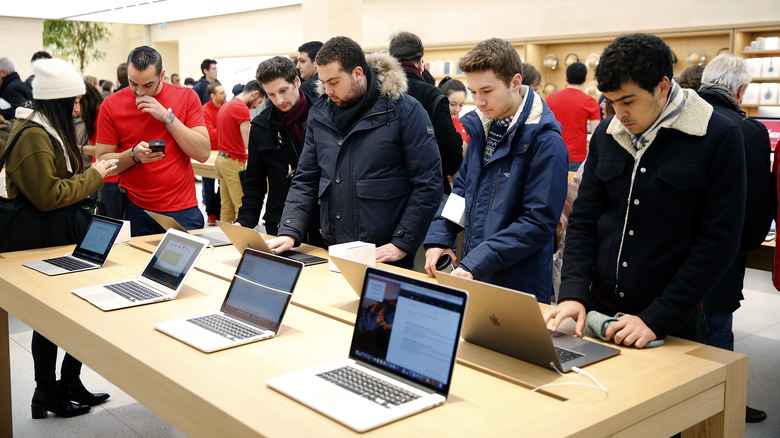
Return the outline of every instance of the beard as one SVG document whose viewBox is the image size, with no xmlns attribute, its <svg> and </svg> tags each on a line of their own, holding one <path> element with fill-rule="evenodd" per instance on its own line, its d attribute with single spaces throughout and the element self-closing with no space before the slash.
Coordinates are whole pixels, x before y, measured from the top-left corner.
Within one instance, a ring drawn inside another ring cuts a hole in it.
<svg viewBox="0 0 780 438">
<path fill-rule="evenodd" d="M 352 78 L 352 83 L 348 95 L 344 98 L 339 100 L 336 105 L 341 108 L 349 108 L 355 106 L 363 97 L 365 93 L 358 82 Z"/>
</svg>

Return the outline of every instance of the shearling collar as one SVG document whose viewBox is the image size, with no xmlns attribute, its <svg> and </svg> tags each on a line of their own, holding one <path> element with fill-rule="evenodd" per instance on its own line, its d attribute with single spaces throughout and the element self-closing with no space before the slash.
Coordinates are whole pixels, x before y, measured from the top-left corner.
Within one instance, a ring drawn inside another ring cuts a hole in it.
<svg viewBox="0 0 780 438">
<path fill-rule="evenodd" d="M 527 124 L 537 124 L 541 121 L 541 117 L 543 112 L 543 106 L 541 98 L 530 90 L 530 87 L 523 85 L 520 90 L 521 98 L 522 96 L 521 102 L 507 130 L 508 131 L 516 124 L 520 122 L 521 117 L 520 116 L 524 110 L 529 96 L 530 96 L 532 100 L 531 109 L 527 119 L 522 123 Z M 479 109 L 475 109 L 476 112 L 483 126 L 483 130 L 487 134 L 494 119 L 489 119 Z"/>
<path fill-rule="evenodd" d="M 669 128 L 674 129 L 686 134 L 700 137 L 706 135 L 709 122 L 714 109 L 694 91 L 690 89 L 681 89 L 686 98 L 686 102 L 677 120 Z M 618 144 L 635 158 L 637 153 L 632 144 L 631 135 L 617 118 L 614 116 L 607 129 L 607 134 L 612 136 Z"/>
<path fill-rule="evenodd" d="M 377 75 L 377 77 L 380 82 L 380 93 L 389 97 L 394 100 L 399 99 L 407 90 L 407 82 L 406 75 L 399 62 L 385 51 L 378 51 L 366 55 L 366 60 L 368 64 Z M 325 87 L 323 81 L 318 81 L 317 88 L 318 95 L 325 95 Z"/>
</svg>

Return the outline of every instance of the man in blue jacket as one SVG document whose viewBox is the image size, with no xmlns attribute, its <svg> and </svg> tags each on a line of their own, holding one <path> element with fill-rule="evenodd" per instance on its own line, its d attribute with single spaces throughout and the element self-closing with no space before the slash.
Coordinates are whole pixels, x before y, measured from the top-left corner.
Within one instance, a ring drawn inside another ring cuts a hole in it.
<svg viewBox="0 0 780 438">
<path fill-rule="evenodd" d="M 735 124 L 718 113 L 692 90 L 682 88 L 674 82 L 671 50 L 659 37 L 646 34 L 631 34 L 618 37 L 604 51 L 595 73 L 601 91 L 617 113 L 599 125 L 592 138 L 578 195 L 569 218 L 558 305 L 545 316 L 547 320 L 553 319 L 552 330 L 568 317 L 576 319 L 576 333 L 581 337 L 588 309 L 608 315 L 624 314 L 606 329 L 605 337 L 618 344 L 642 348 L 650 341 L 672 335 L 700 342 L 704 342 L 705 328 L 701 303 L 734 260 L 740 244 L 745 206 L 746 181 L 745 156 L 741 132 Z"/>
<path fill-rule="evenodd" d="M 303 148 L 292 184 L 287 196 L 278 231 L 279 237 L 269 240 L 268 245 L 277 252 L 285 251 L 301 241 L 318 202 L 322 236 L 326 245 L 359 240 L 377 245 L 376 260 L 410 268 L 417 250 L 442 198 L 441 163 L 432 125 L 424 109 L 413 97 L 404 94 L 407 87 L 406 78 L 397 60 L 385 53 L 376 53 L 366 57 L 358 43 L 346 37 L 334 37 L 325 43 L 315 57 L 320 81 L 320 97 L 310 109 Z"/>
<path fill-rule="evenodd" d="M 426 239 L 426 271 L 432 276 L 440 257 L 448 255 L 455 261 L 454 247 L 457 234 L 463 228 L 463 258 L 452 274 L 532 293 L 541 302 L 549 303 L 553 292 L 552 279 L 553 240 L 567 192 L 568 155 L 559 124 L 543 100 L 527 86 L 523 85 L 521 75 L 522 61 L 512 45 L 504 40 L 493 38 L 477 44 L 459 61 L 478 109 L 465 115 L 461 120 L 471 139 L 466 156 L 454 183 L 453 194 L 465 198 L 465 228 L 438 215 L 429 229 Z"/>
</svg>

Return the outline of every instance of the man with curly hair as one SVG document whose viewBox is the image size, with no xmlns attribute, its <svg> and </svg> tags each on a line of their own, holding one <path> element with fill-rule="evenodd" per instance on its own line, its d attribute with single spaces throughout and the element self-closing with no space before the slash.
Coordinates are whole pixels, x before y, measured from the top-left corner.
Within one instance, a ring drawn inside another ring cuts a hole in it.
<svg viewBox="0 0 780 438">
<path fill-rule="evenodd" d="M 618 37 L 605 49 L 595 74 L 602 93 L 617 113 L 599 126 L 592 138 L 577 199 L 569 218 L 558 306 L 546 315 L 554 330 L 569 316 L 576 320 L 576 333 L 581 336 L 586 320 L 586 310 L 594 310 L 610 316 L 622 313 L 606 330 L 605 337 L 618 344 L 642 348 L 650 341 L 672 335 L 700 342 L 704 341 L 706 328 L 703 322 L 702 301 L 733 261 L 738 251 L 745 207 L 746 175 L 742 135 L 735 124 L 718 113 L 692 90 L 682 88 L 673 81 L 672 52 L 660 37 L 646 34 L 631 34 Z"/>
</svg>

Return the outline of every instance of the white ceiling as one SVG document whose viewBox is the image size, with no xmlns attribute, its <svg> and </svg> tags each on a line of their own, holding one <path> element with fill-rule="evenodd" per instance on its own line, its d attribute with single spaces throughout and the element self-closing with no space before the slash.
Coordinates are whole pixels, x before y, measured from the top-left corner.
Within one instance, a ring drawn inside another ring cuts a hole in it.
<svg viewBox="0 0 780 438">
<path fill-rule="evenodd" d="M 191 19 L 299 4 L 303 0 L 136 0 L 102 0 L 94 1 L 40 0 L 16 0 L 12 1 L 3 1 L 1 16 L 49 19 L 59 19 L 147 25 L 168 22 Z"/>
</svg>

